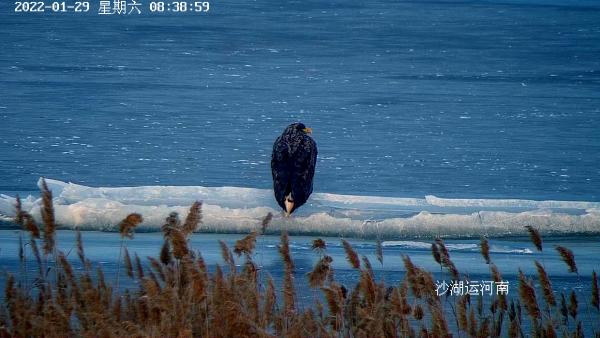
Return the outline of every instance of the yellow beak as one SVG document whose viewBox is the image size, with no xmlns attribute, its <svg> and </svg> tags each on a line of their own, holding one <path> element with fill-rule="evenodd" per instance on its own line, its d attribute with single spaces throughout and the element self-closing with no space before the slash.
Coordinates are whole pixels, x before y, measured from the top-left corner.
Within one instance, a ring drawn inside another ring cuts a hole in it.
<svg viewBox="0 0 600 338">
<path fill-rule="evenodd" d="M 302 130 L 308 134 L 311 134 L 312 132 L 312 128 L 306 128 Z"/>
</svg>

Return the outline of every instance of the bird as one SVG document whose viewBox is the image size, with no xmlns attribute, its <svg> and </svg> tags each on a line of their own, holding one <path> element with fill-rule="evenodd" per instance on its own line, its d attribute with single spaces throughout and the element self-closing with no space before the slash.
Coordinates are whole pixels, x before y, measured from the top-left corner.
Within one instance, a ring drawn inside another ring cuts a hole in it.
<svg viewBox="0 0 600 338">
<path fill-rule="evenodd" d="M 289 125 L 275 141 L 273 145 L 273 149 L 271 161 L 271 166 L 275 199 L 283 210 L 287 217 L 306 202 L 313 191 L 313 180 L 318 152 L 316 143 L 310 135 L 313 129 L 306 127 L 303 123 L 297 122 Z"/>
</svg>

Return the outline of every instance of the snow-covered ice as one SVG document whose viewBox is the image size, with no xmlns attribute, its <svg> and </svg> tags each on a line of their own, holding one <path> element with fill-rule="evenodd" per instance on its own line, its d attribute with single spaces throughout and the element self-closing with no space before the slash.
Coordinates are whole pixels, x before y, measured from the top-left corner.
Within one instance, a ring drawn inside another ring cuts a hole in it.
<svg viewBox="0 0 600 338">
<path fill-rule="evenodd" d="M 147 231 L 158 231 L 169 213 L 175 211 L 183 218 L 194 201 L 203 201 L 201 231 L 220 232 L 246 232 L 259 227 L 262 219 L 269 211 L 275 215 L 270 229 L 274 232 L 284 228 L 293 233 L 326 236 L 340 236 L 393 239 L 409 237 L 503 235 L 517 235 L 526 233 L 524 226 L 535 225 L 543 234 L 566 233 L 600 233 L 600 202 L 559 201 L 541 201 L 510 199 L 447 199 L 430 196 L 423 198 L 398 198 L 314 193 L 308 203 L 290 218 L 282 216 L 270 190 L 237 187 L 166 186 L 114 187 L 91 187 L 49 179 L 45 180 L 53 194 L 57 223 L 67 228 L 114 230 L 121 219 L 133 212 L 143 214 L 144 221 L 140 228 Z M 0 211 L 5 221 L 14 216 L 15 197 L 2 195 L 0 199 Z M 40 200 L 31 196 L 22 199 L 23 209 L 40 219 Z M 384 245 L 396 245 L 403 242 L 385 242 Z"/>
</svg>

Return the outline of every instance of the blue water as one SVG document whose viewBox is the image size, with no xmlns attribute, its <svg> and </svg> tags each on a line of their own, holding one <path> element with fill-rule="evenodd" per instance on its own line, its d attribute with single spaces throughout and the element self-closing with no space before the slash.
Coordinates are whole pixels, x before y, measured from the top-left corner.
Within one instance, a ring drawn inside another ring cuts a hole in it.
<svg viewBox="0 0 600 338">
<path fill-rule="evenodd" d="M 213 1 L 209 14 L 106 17 L 95 15 L 14 13 L 14 2 L 0 2 L 0 192 L 34 191 L 40 175 L 93 186 L 184 185 L 271 187 L 269 163 L 272 142 L 288 123 L 299 119 L 312 128 L 320 150 L 314 191 L 364 195 L 421 197 L 429 193 L 442 197 L 516 198 L 600 201 L 600 136 L 600 8 L 596 1 L 327 1 Z M 92 12 L 99 5 L 92 0 Z"/>
</svg>

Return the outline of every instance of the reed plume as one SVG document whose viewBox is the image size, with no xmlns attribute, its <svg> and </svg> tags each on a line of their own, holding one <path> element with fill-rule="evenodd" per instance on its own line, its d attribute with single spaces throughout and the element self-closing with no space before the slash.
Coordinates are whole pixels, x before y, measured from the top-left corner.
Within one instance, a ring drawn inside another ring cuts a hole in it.
<svg viewBox="0 0 600 338">
<path fill-rule="evenodd" d="M 169 238 L 170 236 L 171 229 L 181 227 L 181 223 L 177 212 L 171 212 L 167 218 L 166 217 L 165 222 L 162 226 L 161 229 L 165 238 Z"/>
<path fill-rule="evenodd" d="M 161 248 L 160 254 L 159 256 L 160 260 L 164 265 L 168 265 L 171 262 L 172 258 L 170 246 L 169 241 L 165 239 Z"/>
<path fill-rule="evenodd" d="M 34 238 L 40 238 L 40 232 L 39 228 L 37 224 L 32 216 L 25 212 L 23 212 L 24 229 L 30 232 L 30 235 Z"/>
<path fill-rule="evenodd" d="M 437 244 L 436 243 L 432 243 L 431 247 L 432 255 L 435 261 L 440 265 L 442 264 L 441 259 L 441 255 Z"/>
<path fill-rule="evenodd" d="M 313 270 L 307 274 L 309 281 L 309 285 L 313 288 L 322 287 L 326 280 L 329 274 L 330 270 L 330 265 L 333 260 L 331 257 L 326 255 L 318 261 Z"/>
<path fill-rule="evenodd" d="M 266 234 L 266 232 L 272 221 L 273 215 L 270 211 L 263 219 L 261 225 L 261 233 L 262 235 Z"/>
<path fill-rule="evenodd" d="M 178 228 L 173 228 L 170 230 L 173 256 L 173 257 L 177 259 L 181 259 L 185 256 L 189 254 L 189 248 L 188 250 L 187 240 L 183 231 Z"/>
<path fill-rule="evenodd" d="M 56 227 L 54 211 L 52 197 L 52 192 L 48 188 L 45 179 L 42 178 L 41 183 L 41 189 L 42 201 L 41 214 L 44 225 L 44 251 L 46 255 L 52 253 L 55 246 L 55 235 Z"/>
<path fill-rule="evenodd" d="M 346 257 L 348 261 L 354 269 L 359 269 L 360 267 L 360 261 L 357 253 L 355 252 L 350 243 L 343 239 L 341 239 L 342 244 L 346 254 Z"/>
<path fill-rule="evenodd" d="M 234 271 L 235 269 L 235 264 L 234 259 L 226 243 L 221 240 L 219 242 L 221 250 L 221 254 L 225 262 L 229 265 L 230 269 L 230 271 Z"/>
<path fill-rule="evenodd" d="M 319 238 L 316 239 L 312 241 L 311 249 L 316 252 L 320 254 L 323 254 L 326 250 L 326 243 L 323 239 Z"/>
<path fill-rule="evenodd" d="M 559 253 L 562 259 L 567 265 L 569 268 L 569 272 L 573 272 L 576 273 L 578 272 L 573 252 L 569 249 L 562 246 L 557 246 L 556 249 Z"/>
<path fill-rule="evenodd" d="M 453 279 L 457 281 L 460 280 L 460 275 L 456 267 L 453 262 L 450 258 L 450 254 L 443 241 L 441 238 L 437 238 L 435 241 L 438 247 L 439 247 L 440 257 L 442 265 L 447 268 L 451 275 L 452 275 Z"/>
<path fill-rule="evenodd" d="M 549 306 L 556 306 L 556 302 L 550 280 L 543 266 L 536 260 L 535 263 L 537 269 L 541 287 L 543 292 L 544 298 Z"/>
<path fill-rule="evenodd" d="M 323 287 L 322 289 L 329 308 L 330 313 L 334 316 L 341 314 L 343 303 L 342 304 L 341 290 L 338 285 L 332 285 L 329 287 Z"/>
<path fill-rule="evenodd" d="M 382 267 L 383 267 L 383 257 L 384 259 L 383 250 L 383 245 L 381 240 L 379 238 L 376 242 L 376 257 Z"/>
<path fill-rule="evenodd" d="M 535 245 L 536 249 L 541 252 L 543 250 L 542 245 L 542 238 L 538 230 L 535 228 L 529 225 L 525 226 L 525 227 L 529 233 L 531 242 Z"/>
<path fill-rule="evenodd" d="M 486 262 L 486 264 L 490 264 L 490 255 L 489 251 L 490 249 L 489 244 L 487 238 L 483 237 L 481 237 L 480 244 L 481 249 L 481 253 Z"/>
<path fill-rule="evenodd" d="M 136 226 L 143 222 L 143 219 L 141 215 L 137 213 L 132 213 L 127 216 L 120 222 L 118 226 L 121 237 L 133 238 L 133 232 Z"/>
<path fill-rule="evenodd" d="M 540 318 L 540 311 L 536 299 L 535 290 L 531 284 L 527 279 L 521 270 L 519 268 L 519 294 L 522 300 L 524 301 L 525 307 L 529 315 L 534 319 Z"/>
<path fill-rule="evenodd" d="M 569 306 L 568 308 L 569 314 L 575 321 L 578 313 L 578 302 L 577 297 L 574 291 L 575 290 L 571 290 L 569 302 Z"/>
<path fill-rule="evenodd" d="M 252 231 L 252 232 L 243 238 L 243 239 L 236 241 L 234 248 L 234 253 L 238 254 L 238 258 L 242 254 L 251 255 L 253 251 L 255 248 L 257 233 L 256 231 Z"/>
<path fill-rule="evenodd" d="M 190 208 L 182 227 L 183 233 L 187 236 L 195 231 L 200 223 L 202 222 L 202 212 L 201 208 L 203 203 L 199 201 L 195 201 Z"/>
</svg>

